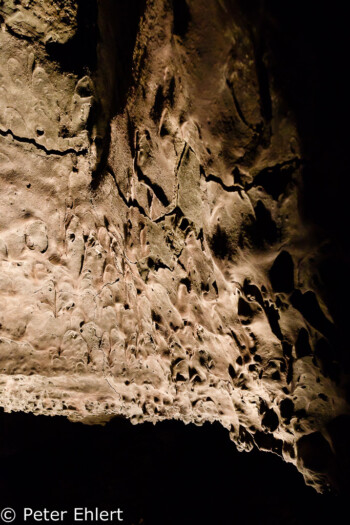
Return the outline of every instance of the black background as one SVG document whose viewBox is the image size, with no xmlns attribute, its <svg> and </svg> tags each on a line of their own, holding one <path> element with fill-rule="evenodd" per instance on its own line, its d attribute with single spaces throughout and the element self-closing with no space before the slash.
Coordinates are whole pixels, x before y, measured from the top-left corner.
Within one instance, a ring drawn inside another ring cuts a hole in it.
<svg viewBox="0 0 350 525">
<path fill-rule="evenodd" d="M 160 423 L 155 426 L 149 423 L 133 426 L 127 421 L 117 418 L 104 427 L 72 423 L 61 417 L 48 417 L 19 413 L 1 414 L 0 418 L 0 507 L 11 506 L 21 515 L 25 506 L 36 509 L 67 510 L 77 507 L 108 509 L 123 508 L 124 523 L 138 525 L 187 525 L 285 524 L 342 523 L 341 514 L 344 501 L 342 496 L 333 494 L 320 495 L 304 484 L 303 477 L 292 465 L 284 463 L 277 455 L 255 451 L 239 453 L 229 438 L 227 430 L 216 424 L 199 427 L 174 421 Z"/>
</svg>

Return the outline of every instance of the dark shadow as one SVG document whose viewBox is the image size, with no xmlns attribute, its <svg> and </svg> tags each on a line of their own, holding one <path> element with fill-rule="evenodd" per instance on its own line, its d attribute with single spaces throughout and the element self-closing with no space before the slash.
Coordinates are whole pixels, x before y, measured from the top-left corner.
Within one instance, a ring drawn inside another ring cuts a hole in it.
<svg viewBox="0 0 350 525">
<path fill-rule="evenodd" d="M 340 523 L 341 497 L 320 495 L 305 485 L 302 477 L 293 466 L 285 463 L 277 456 L 254 450 L 250 453 L 239 453 L 229 439 L 228 432 L 218 424 L 206 424 L 202 428 L 173 421 L 160 423 L 155 426 L 148 423 L 133 427 L 128 421 L 116 418 L 104 427 L 73 424 L 60 417 L 37 416 L 20 413 L 7 414 L 0 413 L 0 508 L 11 505 L 20 516 L 25 506 L 37 509 L 71 510 L 76 507 L 98 508 L 102 510 L 121 508 L 124 512 L 124 524 L 145 525 L 187 525 L 280 524 Z"/>
<path fill-rule="evenodd" d="M 63 72 L 71 72 L 81 76 L 90 71 L 95 70 L 97 63 L 97 41 L 98 37 L 97 18 L 97 0 L 79 0 L 78 4 L 77 23 L 77 31 L 71 39 L 64 44 L 49 41 L 46 45 L 46 49 L 50 59 L 58 63 Z"/>
<path fill-rule="evenodd" d="M 123 112 L 126 105 L 128 93 L 134 83 L 133 56 L 140 21 L 145 8 L 145 0 L 103 0 L 99 5 L 99 16 L 100 24 L 107 28 L 108 36 L 104 35 L 104 39 L 100 38 L 100 45 L 109 47 L 101 52 L 99 68 L 107 68 L 108 82 L 112 84 L 112 88 L 110 92 L 105 87 L 106 74 L 96 73 L 98 98 L 105 101 L 104 106 L 100 104 L 95 115 L 95 119 L 102 118 L 104 127 L 100 141 L 97 145 L 99 152 L 99 162 L 92 176 L 91 189 L 96 190 L 106 172 L 110 143 L 110 123 L 114 116 Z M 129 129 L 129 134 L 134 130 Z"/>
<path fill-rule="evenodd" d="M 173 33 L 181 37 L 185 37 L 186 33 L 187 33 L 188 29 L 191 19 L 190 11 L 188 6 L 186 0 L 172 0 L 173 14 Z"/>
<path fill-rule="evenodd" d="M 306 2 L 302 0 L 280 2 L 276 0 L 238 0 L 247 25 L 251 30 L 255 44 L 268 67 L 267 73 L 285 102 L 285 112 L 291 111 L 295 116 L 301 144 L 303 161 L 302 168 L 303 187 L 300 196 L 300 210 L 308 230 L 312 229 L 314 238 L 320 244 L 329 239 L 318 267 L 322 282 L 320 287 L 324 299 L 337 325 L 338 337 L 337 345 L 342 348 L 342 362 L 350 371 L 350 357 L 347 347 L 348 317 L 346 299 L 350 294 L 349 279 L 345 278 L 350 259 L 348 232 L 350 225 L 348 207 L 349 184 L 348 139 L 349 103 L 347 76 L 348 50 L 350 42 L 347 25 L 349 10 L 347 3 L 332 5 L 324 0 Z M 284 185 L 286 180 L 278 174 L 278 180 L 271 179 L 274 184 Z M 231 0 L 227 0 L 228 4 L 237 4 Z"/>
</svg>

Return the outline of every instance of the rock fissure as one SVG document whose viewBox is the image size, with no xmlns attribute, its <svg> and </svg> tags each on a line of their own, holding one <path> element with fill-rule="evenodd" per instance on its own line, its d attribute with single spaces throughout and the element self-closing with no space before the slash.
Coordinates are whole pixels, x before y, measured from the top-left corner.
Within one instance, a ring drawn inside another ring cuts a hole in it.
<svg viewBox="0 0 350 525">
<path fill-rule="evenodd" d="M 85 155 L 89 152 L 87 148 L 83 148 L 79 150 L 72 148 L 67 148 L 63 150 L 55 149 L 49 149 L 44 145 L 39 143 L 32 138 L 17 136 L 11 129 L 4 130 L 0 128 L 0 136 L 5 137 L 11 137 L 15 142 L 27 144 L 34 146 L 37 149 L 44 152 L 47 155 L 63 156 L 71 154 L 77 155 Z"/>
</svg>

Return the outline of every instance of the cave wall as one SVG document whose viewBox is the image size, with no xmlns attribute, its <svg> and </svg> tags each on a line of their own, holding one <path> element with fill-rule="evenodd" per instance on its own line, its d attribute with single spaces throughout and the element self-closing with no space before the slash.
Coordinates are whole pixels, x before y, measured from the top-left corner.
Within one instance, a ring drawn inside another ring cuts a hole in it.
<svg viewBox="0 0 350 525">
<path fill-rule="evenodd" d="M 186 423 L 221 422 L 239 450 L 249 451 L 254 447 L 274 452 L 295 465 L 318 491 L 341 482 L 338 466 L 349 409 L 345 397 L 346 380 L 334 349 L 340 341 L 319 272 L 324 248 L 305 209 L 305 149 L 297 113 L 279 81 L 272 41 L 262 39 L 257 6 L 251 12 L 235 1 L 161 0 L 134 3 L 103 0 L 86 2 L 6 1 L 1 3 L 0 156 L 1 165 L 0 286 L 0 401 L 5 410 L 67 416 L 70 420 L 101 424 L 120 414 L 134 423 L 178 419 Z"/>
</svg>

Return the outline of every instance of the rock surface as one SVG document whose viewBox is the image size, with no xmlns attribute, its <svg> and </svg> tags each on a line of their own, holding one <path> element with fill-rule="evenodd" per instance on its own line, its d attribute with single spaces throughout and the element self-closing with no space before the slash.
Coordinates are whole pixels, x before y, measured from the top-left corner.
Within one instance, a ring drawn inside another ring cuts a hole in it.
<svg viewBox="0 0 350 525">
<path fill-rule="evenodd" d="M 248 24 L 237 2 L 224 1 L 156 0 L 131 4 L 102 0 L 97 2 L 4 0 L 0 5 L 2 20 L 0 90 L 0 263 L 0 403 L 5 410 L 64 415 L 75 421 L 100 424 L 119 414 L 136 423 L 174 419 L 201 424 L 205 421 L 218 421 L 227 428 L 238 449 L 249 451 L 254 447 L 274 452 L 296 466 L 318 491 L 337 483 L 336 458 L 349 412 L 344 393 L 344 379 L 331 353 L 337 331 L 321 295 L 317 269 L 319 250 L 299 212 L 303 160 L 295 121 L 269 71 L 268 57 L 261 55 L 255 27 Z M 86 37 L 97 52 L 94 59 L 84 47 Z"/>
</svg>

